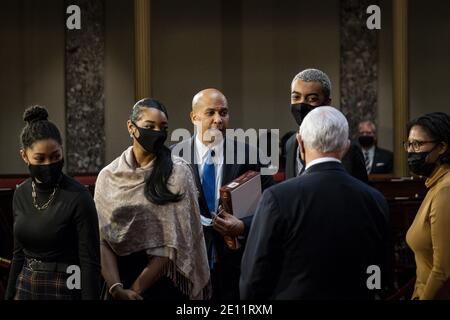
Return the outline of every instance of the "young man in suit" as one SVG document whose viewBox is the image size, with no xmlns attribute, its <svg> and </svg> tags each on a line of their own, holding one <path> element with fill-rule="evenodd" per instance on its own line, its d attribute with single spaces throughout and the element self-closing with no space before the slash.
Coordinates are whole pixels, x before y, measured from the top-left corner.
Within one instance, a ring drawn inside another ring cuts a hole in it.
<svg viewBox="0 0 450 320">
<path fill-rule="evenodd" d="M 383 275 L 387 270 L 388 236 L 388 205 L 382 194 L 347 173 L 341 161 L 350 144 L 348 137 L 348 124 L 343 114 L 333 107 L 319 107 L 311 111 L 302 122 L 297 138 L 302 158 L 306 166 L 305 174 L 274 186 L 264 192 L 253 221 L 243 258 L 240 285 L 241 299 L 372 299 L 375 295 L 370 277 L 378 267 L 381 272 L 376 276 L 381 281 L 380 286 L 375 283 L 374 287 L 382 288 L 385 279 Z"/>
<path fill-rule="evenodd" d="M 367 174 L 385 174 L 392 173 L 393 167 L 393 154 L 392 152 L 378 147 L 376 141 L 377 143 L 376 132 L 376 128 L 375 124 L 371 121 L 361 121 L 358 126 L 358 141 L 363 153 Z"/>
<path fill-rule="evenodd" d="M 316 69 L 306 69 L 297 74 L 294 78 L 291 85 L 291 112 L 296 122 L 300 126 L 304 118 L 310 111 L 319 106 L 327 105 L 331 103 L 331 82 L 328 76 L 320 70 Z M 348 151 L 344 156 L 342 162 L 346 170 L 352 175 L 362 181 L 367 182 L 368 178 L 364 163 L 364 159 L 360 149 L 355 143 L 352 143 Z M 296 138 L 293 136 L 286 142 L 286 162 L 285 173 L 286 179 L 296 177 L 304 171 L 304 165 L 299 157 L 299 150 Z"/>
<path fill-rule="evenodd" d="M 189 139 L 181 142 L 172 148 L 173 152 L 188 161 L 192 167 L 199 193 L 199 203 L 210 265 L 214 300 L 222 300 L 239 299 L 239 287 L 240 265 L 246 239 L 253 218 L 253 214 L 241 220 L 219 208 L 219 189 L 249 170 L 259 171 L 261 166 L 257 163 L 251 163 L 250 158 L 251 147 L 247 143 L 243 146 L 236 140 L 227 139 L 225 134 L 229 123 L 229 111 L 227 99 L 219 90 L 210 88 L 201 91 L 194 96 L 192 104 L 191 120 L 195 127 L 195 135 Z M 241 247 L 237 250 L 229 249 L 224 241 L 224 235 L 232 237 L 238 237 Z M 263 190 L 274 183 L 270 175 L 261 175 L 261 181 Z M 245 151 L 245 159 L 244 163 L 237 161 L 239 149 Z M 234 150 L 229 160 L 227 151 Z"/>
</svg>

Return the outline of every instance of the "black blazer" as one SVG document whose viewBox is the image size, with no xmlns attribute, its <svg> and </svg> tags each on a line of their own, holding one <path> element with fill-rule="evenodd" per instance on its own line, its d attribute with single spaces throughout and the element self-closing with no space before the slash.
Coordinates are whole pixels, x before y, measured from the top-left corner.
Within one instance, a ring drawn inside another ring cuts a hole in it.
<svg viewBox="0 0 450 320">
<path fill-rule="evenodd" d="M 224 139 L 224 156 L 226 153 L 227 147 L 233 142 L 235 153 L 234 164 L 228 164 L 224 163 L 222 175 L 222 187 L 241 175 L 250 170 L 256 171 L 260 171 L 261 165 L 259 164 L 250 164 L 249 154 L 250 146 L 247 144 L 244 145 L 245 155 L 245 160 L 244 164 L 237 164 L 237 158 L 236 151 L 241 149 L 242 147 L 241 143 L 236 140 L 232 140 Z M 181 142 L 171 147 L 173 153 L 175 146 L 182 148 L 180 153 L 175 155 L 183 158 L 188 161 L 193 171 L 195 180 L 199 193 L 199 203 L 201 214 L 206 217 L 211 218 L 211 216 L 203 192 L 201 184 L 201 179 L 199 175 L 198 165 L 194 162 L 195 156 L 195 145 L 194 136 L 189 139 Z M 267 175 L 262 175 L 261 179 L 262 191 L 274 184 L 272 177 Z M 246 232 L 250 227 L 252 216 L 243 219 L 243 221 L 246 226 Z M 191 150 L 189 157 L 184 157 L 182 150 L 186 147 Z"/>
<path fill-rule="evenodd" d="M 370 275 L 365 272 L 370 265 L 378 265 L 382 271 L 387 270 L 388 238 L 388 205 L 383 196 L 373 188 L 349 175 L 341 164 L 336 162 L 326 162 L 310 167 L 302 176 L 291 179 L 266 190 L 259 204 L 248 239 L 242 262 L 240 286 L 241 298 L 246 299 L 362 299 L 373 298 L 373 292 L 367 289 L 366 282 Z"/>
<path fill-rule="evenodd" d="M 367 172 L 365 166 L 364 157 L 359 147 L 356 143 L 352 142 L 350 147 L 348 151 L 343 158 L 342 163 L 344 167 L 347 171 L 351 175 L 360 180 L 367 183 L 368 181 L 368 177 Z M 285 172 L 286 180 L 298 176 L 297 167 L 297 159 L 299 155 L 297 151 L 298 149 L 298 143 L 295 134 L 286 142 L 286 161 Z"/>
<path fill-rule="evenodd" d="M 376 147 L 375 149 L 374 158 L 370 173 L 373 174 L 385 174 L 392 173 L 393 169 L 393 153 L 390 151 L 380 148 Z"/>
<path fill-rule="evenodd" d="M 212 275 L 214 296 L 212 297 L 223 300 L 234 299 L 239 299 L 239 286 L 240 266 L 246 238 L 253 220 L 253 214 L 241 220 L 245 226 L 245 233 L 242 247 L 237 250 L 230 250 L 226 245 L 222 236 L 211 227 L 203 228 L 208 255 L 211 252 L 210 248 L 214 242 L 217 251 L 218 257 L 218 264 L 216 272 Z M 260 171 L 261 165 L 257 164 L 250 164 L 249 155 L 250 146 L 247 144 L 243 145 L 235 140 L 224 139 L 224 156 L 226 155 L 227 145 L 229 149 L 231 143 L 234 144 L 235 155 L 234 164 L 228 164 L 224 163 L 222 175 L 222 186 L 227 184 L 249 170 Z M 197 164 L 195 164 L 195 136 L 189 139 L 181 142 L 171 147 L 173 155 L 182 157 L 189 162 L 192 169 L 199 194 L 199 200 L 200 211 L 203 216 L 211 218 L 211 216 L 203 192 Z M 262 175 L 261 179 L 262 191 L 274 184 L 272 176 Z M 245 147 L 245 160 L 244 164 L 237 164 L 237 158 L 236 151 L 243 147 Z M 182 151 L 185 147 L 190 151 L 190 155 L 184 156 Z M 175 146 L 183 148 L 180 153 L 174 153 Z"/>
</svg>

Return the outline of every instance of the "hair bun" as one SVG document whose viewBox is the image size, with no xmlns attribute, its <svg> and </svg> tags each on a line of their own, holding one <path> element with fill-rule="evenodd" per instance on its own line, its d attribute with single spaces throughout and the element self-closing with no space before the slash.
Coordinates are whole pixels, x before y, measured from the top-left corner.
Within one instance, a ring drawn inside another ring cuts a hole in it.
<svg viewBox="0 0 450 320">
<path fill-rule="evenodd" d="M 23 120 L 29 124 L 30 124 L 36 121 L 47 120 L 48 118 L 48 114 L 47 110 L 43 107 L 39 106 L 33 106 L 26 109 L 23 116 Z"/>
</svg>

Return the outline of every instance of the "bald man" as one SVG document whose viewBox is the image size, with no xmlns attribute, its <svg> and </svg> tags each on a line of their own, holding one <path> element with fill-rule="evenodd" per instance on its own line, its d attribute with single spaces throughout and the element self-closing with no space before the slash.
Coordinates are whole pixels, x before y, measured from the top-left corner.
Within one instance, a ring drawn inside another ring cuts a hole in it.
<svg viewBox="0 0 450 320">
<path fill-rule="evenodd" d="M 199 202 L 210 266 L 214 300 L 222 300 L 239 299 L 239 287 L 240 265 L 247 235 L 249 231 L 253 217 L 252 215 L 241 220 L 219 208 L 219 193 L 220 187 L 227 184 L 249 170 L 260 171 L 260 164 L 250 164 L 249 157 L 250 146 L 246 145 L 241 149 L 245 151 L 245 164 L 237 164 L 237 157 L 235 153 L 232 163 L 225 163 L 225 156 L 228 144 L 230 150 L 230 144 L 234 144 L 234 151 L 240 150 L 239 142 L 234 139 L 230 140 L 225 137 L 225 132 L 229 124 L 229 109 L 226 97 L 217 89 L 210 88 L 201 91 L 194 96 L 190 116 L 191 120 L 195 127 L 195 136 L 178 144 L 175 150 L 181 150 L 178 155 L 183 157 L 183 150 L 191 150 L 190 155 L 184 157 L 190 163 L 193 170 L 199 194 Z M 230 250 L 224 242 L 224 235 L 238 238 L 241 246 L 238 250 Z M 262 176 L 262 190 L 272 185 L 274 180 L 269 176 Z"/>
</svg>

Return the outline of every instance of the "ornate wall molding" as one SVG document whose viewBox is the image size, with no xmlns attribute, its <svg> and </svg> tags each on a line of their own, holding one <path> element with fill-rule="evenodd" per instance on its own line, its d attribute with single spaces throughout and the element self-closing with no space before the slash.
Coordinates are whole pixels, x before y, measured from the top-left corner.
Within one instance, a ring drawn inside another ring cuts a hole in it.
<svg viewBox="0 0 450 320">
<path fill-rule="evenodd" d="M 367 18 L 371 15 L 366 13 L 367 7 L 374 4 L 378 4 L 377 0 L 340 0 L 340 25 L 341 37 L 340 41 L 341 45 L 340 70 L 340 104 L 341 110 L 346 116 L 349 122 L 350 127 L 350 131 L 352 135 L 357 131 L 357 125 L 360 120 L 372 120 L 376 122 L 377 114 L 377 94 L 378 60 L 377 30 L 369 30 L 366 25 Z"/>
</svg>

